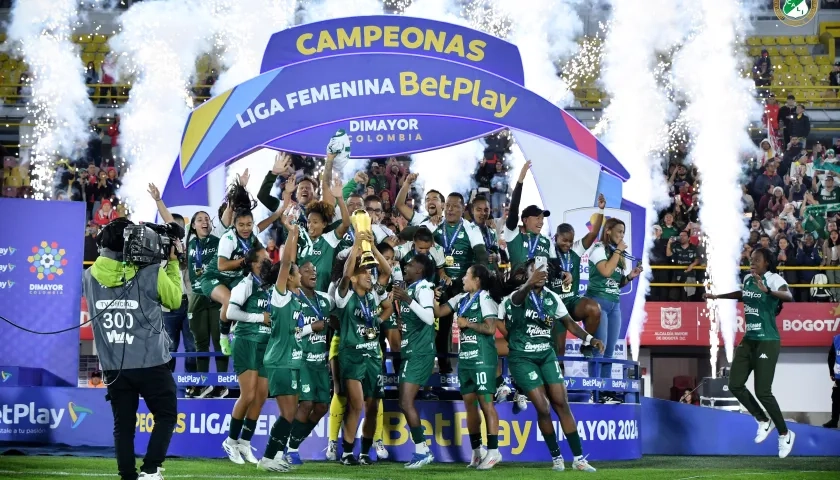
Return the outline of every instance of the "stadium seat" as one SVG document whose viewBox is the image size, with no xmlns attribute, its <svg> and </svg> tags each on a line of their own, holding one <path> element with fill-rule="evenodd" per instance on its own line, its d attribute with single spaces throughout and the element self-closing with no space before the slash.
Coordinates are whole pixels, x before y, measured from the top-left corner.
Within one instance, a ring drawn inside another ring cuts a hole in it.
<svg viewBox="0 0 840 480">
<path fill-rule="evenodd" d="M 791 55 L 785 57 L 785 63 L 790 66 L 799 65 L 799 58 L 796 56 Z"/>
<path fill-rule="evenodd" d="M 791 44 L 796 45 L 805 45 L 806 41 L 804 36 L 799 35 L 797 36 L 791 36 L 790 38 Z"/>
<path fill-rule="evenodd" d="M 805 65 L 805 73 L 812 76 L 819 76 L 820 74 L 820 67 L 815 64 Z"/>
<path fill-rule="evenodd" d="M 87 65 L 87 63 L 95 61 L 95 54 L 89 53 L 83 53 L 81 57 L 84 64 Z"/>
<path fill-rule="evenodd" d="M 760 56 L 761 52 L 761 48 L 759 47 L 751 47 L 748 52 L 749 52 L 749 56 L 753 57 L 757 57 Z"/>
<path fill-rule="evenodd" d="M 819 56 L 815 56 L 815 63 L 819 65 L 829 65 L 832 63 L 830 57 L 826 55 L 817 55 Z"/>
<path fill-rule="evenodd" d="M 820 64 L 822 65 L 819 65 L 819 70 L 821 75 L 827 75 L 833 70 L 833 66 L 829 64 L 828 65 L 824 64 Z"/>
<path fill-rule="evenodd" d="M 765 37 L 761 37 L 761 44 L 767 46 L 775 45 L 775 37 L 769 36 L 763 36 Z"/>
<path fill-rule="evenodd" d="M 96 34 L 93 39 L 93 42 L 96 43 L 105 43 L 107 40 L 107 36 L 106 36 L 102 34 Z"/>
<path fill-rule="evenodd" d="M 777 47 L 773 46 L 769 46 L 765 48 L 767 49 L 769 55 L 772 56 L 777 55 L 779 54 L 779 50 Z"/>
<path fill-rule="evenodd" d="M 794 48 L 794 54 L 798 56 L 805 56 L 810 55 L 810 53 L 808 47 L 802 46 L 797 46 L 795 47 Z"/>
<path fill-rule="evenodd" d="M 799 63 L 803 65 L 810 65 L 814 64 L 814 60 L 812 56 L 809 55 L 799 56 Z"/>
<path fill-rule="evenodd" d="M 99 53 L 103 53 L 106 54 L 110 52 L 110 48 L 108 44 L 106 43 L 102 43 L 104 44 L 101 44 L 98 50 Z"/>
<path fill-rule="evenodd" d="M 790 45 L 790 38 L 787 36 L 777 36 L 776 39 L 776 44 L 779 45 Z"/>
<path fill-rule="evenodd" d="M 747 45 L 752 46 L 759 46 L 761 45 L 761 41 L 760 37 L 748 37 L 747 40 Z"/>
<path fill-rule="evenodd" d="M 793 55 L 794 51 L 793 47 L 789 46 L 783 46 L 778 49 L 780 55 L 785 56 Z"/>
<path fill-rule="evenodd" d="M 815 35 L 810 35 L 806 37 L 806 43 L 809 45 L 816 45 L 820 44 L 820 40 L 819 36 Z"/>
<path fill-rule="evenodd" d="M 773 64 L 773 69 L 775 73 L 784 73 L 788 71 L 788 66 L 783 63 L 779 63 L 781 64 Z"/>
<path fill-rule="evenodd" d="M 94 43 L 89 43 L 84 45 L 83 51 L 86 53 L 96 53 L 99 47 L 100 46 Z"/>
</svg>

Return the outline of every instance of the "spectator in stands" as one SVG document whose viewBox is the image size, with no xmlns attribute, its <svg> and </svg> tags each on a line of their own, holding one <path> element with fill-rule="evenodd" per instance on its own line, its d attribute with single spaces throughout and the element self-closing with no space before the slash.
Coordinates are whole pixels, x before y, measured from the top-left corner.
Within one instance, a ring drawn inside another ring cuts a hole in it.
<svg viewBox="0 0 840 480">
<path fill-rule="evenodd" d="M 101 64 L 101 84 L 105 85 L 99 89 L 99 105 L 106 104 L 108 95 L 110 92 L 112 106 L 116 106 L 117 88 L 112 86 L 115 82 L 115 60 L 113 55 L 109 54 Z"/>
<path fill-rule="evenodd" d="M 829 73 L 829 85 L 833 87 L 840 87 L 840 62 L 837 62 L 833 67 L 832 72 Z M 834 97 L 838 95 L 838 91 L 836 88 L 831 91 Z"/>
<path fill-rule="evenodd" d="M 111 156 L 115 163 L 120 157 L 121 159 L 121 154 L 119 138 L 120 132 L 120 114 L 115 114 L 113 123 L 108 127 L 107 133 L 110 138 L 111 150 Z"/>
<path fill-rule="evenodd" d="M 407 172 L 405 168 L 401 166 L 397 158 L 395 157 L 390 157 L 386 165 L 385 174 L 388 184 L 388 188 L 383 190 L 389 193 L 388 201 L 393 207 L 393 199 L 395 199 L 400 187 L 401 186 Z M 382 195 L 383 205 L 386 200 Z"/>
<path fill-rule="evenodd" d="M 835 179 L 833 173 L 829 172 L 825 177 L 823 186 L 820 190 L 817 198 L 819 204 L 831 204 L 840 203 L 840 189 L 837 188 L 835 184 Z"/>
<path fill-rule="evenodd" d="M 496 168 L 495 166 L 498 162 L 492 154 L 485 153 L 485 156 L 480 160 L 473 177 L 477 185 L 478 191 L 481 193 L 487 193 L 491 191 L 491 182 L 496 172 Z M 488 164 L 488 156 L 492 158 L 493 162 L 493 166 Z"/>
<path fill-rule="evenodd" d="M 267 241 L 266 248 L 269 258 L 273 264 L 278 263 L 280 258 L 280 249 L 277 247 L 275 239 L 273 237 L 269 237 Z"/>
<path fill-rule="evenodd" d="M 696 247 L 689 242 L 689 233 L 684 230 L 680 232 L 678 237 L 671 237 L 666 244 L 666 256 L 671 260 L 672 264 L 685 267 L 684 271 L 675 270 L 672 281 L 674 283 L 697 283 L 696 277 L 692 272 L 696 266 L 700 265 L 700 258 Z M 671 289 L 669 296 L 670 300 L 677 301 L 687 301 L 689 297 L 695 294 L 695 287 L 686 287 L 684 288 L 676 287 Z"/>
<path fill-rule="evenodd" d="M 761 165 L 764 165 L 773 160 L 776 156 L 776 153 L 769 139 L 765 139 L 760 142 L 760 147 L 762 151 Z"/>
<path fill-rule="evenodd" d="M 752 193 L 754 202 L 759 205 L 758 212 L 763 214 L 763 209 L 761 206 L 761 200 L 762 196 L 770 192 L 770 188 L 779 186 L 780 187 L 784 184 L 783 180 L 777 173 L 777 167 L 775 162 L 769 162 L 764 168 L 764 174 L 757 176 L 753 182 L 753 188 Z"/>
<path fill-rule="evenodd" d="M 742 195 L 743 213 L 755 213 L 755 204 L 753 198 L 749 194 L 748 187 L 745 183 L 742 187 Z"/>
<path fill-rule="evenodd" d="M 764 113 L 762 119 L 762 125 L 771 127 L 768 133 L 768 136 L 778 137 L 779 127 L 779 113 L 780 107 L 773 93 L 769 93 L 764 108 Z"/>
<path fill-rule="evenodd" d="M 102 373 L 99 371 L 93 371 L 89 373 L 89 378 L 87 384 L 87 388 L 105 388 L 105 385 L 102 380 Z"/>
<path fill-rule="evenodd" d="M 495 173 L 491 181 L 491 198 L 492 218 L 502 218 L 503 211 L 507 200 L 509 185 L 508 175 L 503 162 L 497 161 L 495 165 Z"/>
<path fill-rule="evenodd" d="M 99 255 L 99 252 L 97 242 L 97 237 L 100 231 L 99 225 L 93 221 L 89 221 L 85 236 L 84 247 L 84 262 L 94 262 Z"/>
<path fill-rule="evenodd" d="M 118 213 L 113 209 L 112 204 L 108 198 L 101 200 L 100 207 L 98 211 L 94 215 L 93 221 L 100 226 L 103 227 L 109 223 L 113 220 L 119 217 Z"/>
<path fill-rule="evenodd" d="M 16 89 L 16 100 L 18 104 L 24 104 L 28 103 L 30 98 L 32 94 L 31 84 L 31 80 L 27 72 L 22 72 L 19 78 L 19 84 Z"/>
<path fill-rule="evenodd" d="M 753 67 L 753 76 L 756 87 L 760 96 L 766 96 L 768 90 L 759 87 L 766 87 L 771 84 L 773 75 L 771 62 L 768 51 L 767 49 L 762 49 L 760 57 L 756 61 Z"/>
<path fill-rule="evenodd" d="M 809 117 L 805 113 L 805 106 L 801 103 L 796 106 L 795 114 L 790 123 L 791 130 L 790 134 L 792 138 L 797 137 L 804 148 L 806 143 L 806 139 L 810 133 L 811 126 Z"/>
<path fill-rule="evenodd" d="M 663 240 L 668 241 L 672 237 L 677 235 L 679 230 L 674 224 L 674 216 L 671 212 L 666 212 L 663 217 L 662 221 L 659 225 L 662 231 L 661 236 Z"/>
<path fill-rule="evenodd" d="M 782 212 L 787 203 L 787 199 L 784 195 L 784 189 L 781 187 L 774 187 L 772 191 L 772 195 L 768 202 L 767 207 L 768 209 L 773 215 L 775 217 L 779 216 Z"/>
<path fill-rule="evenodd" d="M 835 229 L 829 232 L 827 239 L 823 241 L 822 255 L 823 257 L 822 266 L 836 266 L 840 265 L 840 233 Z M 840 284 L 840 273 L 836 270 L 826 270 L 825 272 L 829 284 Z M 840 299 L 840 288 L 830 288 L 829 293 L 834 300 Z"/>
<path fill-rule="evenodd" d="M 91 61 L 87 64 L 85 72 L 85 84 L 87 85 L 87 89 L 89 97 L 93 97 L 96 92 L 96 86 L 99 82 L 99 75 L 96 69 L 94 62 Z"/>
<path fill-rule="evenodd" d="M 199 103 L 203 102 L 210 98 L 211 94 L 211 90 L 217 81 L 218 75 L 215 69 L 211 69 L 210 73 L 204 80 L 203 84 L 199 87 L 193 90 L 199 97 Z"/>
<path fill-rule="evenodd" d="M 89 135 L 87 147 L 86 157 L 88 164 L 92 164 L 100 168 L 102 157 L 102 135 L 103 137 L 102 129 L 97 124 L 97 119 L 91 119 L 89 123 Z"/>
<path fill-rule="evenodd" d="M 652 228 L 654 239 L 654 243 L 649 255 L 649 261 L 651 265 L 670 265 L 670 260 L 666 254 L 666 250 L 668 242 L 663 236 L 663 228 L 656 223 Z M 670 282 L 670 271 L 662 269 L 652 269 L 653 280 L 652 283 L 666 283 Z M 651 301 L 667 301 L 667 288 L 663 287 L 651 287 L 650 298 Z"/>
<path fill-rule="evenodd" d="M 804 266 L 816 267 L 820 265 L 822 261 L 819 250 L 816 246 L 814 237 L 809 233 L 805 233 L 803 240 L 799 242 L 796 260 L 797 265 Z M 810 283 L 816 273 L 816 270 L 801 270 L 799 273 L 799 283 Z M 804 288 L 802 289 L 797 289 L 798 297 L 798 301 L 806 302 L 810 300 L 810 289 Z"/>
<path fill-rule="evenodd" d="M 790 126 L 793 119 L 796 114 L 796 100 L 794 95 L 788 95 L 787 98 L 786 104 L 779 109 L 778 118 L 778 122 L 782 128 L 784 141 L 784 145 L 788 145 L 791 140 Z"/>
<path fill-rule="evenodd" d="M 690 388 L 686 388 L 684 392 L 679 401 L 681 403 L 693 405 L 699 405 L 699 402 L 694 399 L 693 392 Z"/>
</svg>

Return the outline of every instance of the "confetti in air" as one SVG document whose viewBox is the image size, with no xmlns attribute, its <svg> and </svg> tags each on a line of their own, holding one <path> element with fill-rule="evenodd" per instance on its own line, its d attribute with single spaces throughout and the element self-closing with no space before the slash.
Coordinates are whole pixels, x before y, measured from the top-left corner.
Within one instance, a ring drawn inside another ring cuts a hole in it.
<svg viewBox="0 0 840 480">
<path fill-rule="evenodd" d="M 691 159 L 698 168 L 702 181 L 700 219 L 706 237 L 707 273 L 711 291 L 718 294 L 739 290 L 739 264 L 742 246 L 747 232 L 742 213 L 740 178 L 742 153 L 755 151 L 747 131 L 752 120 L 760 116 L 760 108 L 752 96 L 753 86 L 751 81 L 741 76 L 739 72 L 743 59 L 736 46 L 745 36 L 745 30 L 749 25 L 749 11 L 736 0 L 709 3 L 701 2 L 693 7 L 693 34 L 681 49 L 674 62 L 675 84 L 685 92 L 688 102 L 685 111 L 692 137 Z M 717 329 L 723 337 L 727 359 L 732 361 L 736 323 L 736 307 L 733 301 L 717 301 L 709 303 L 709 310 L 713 317 L 711 358 L 714 366 L 717 358 Z M 723 109 L 714 107 L 711 103 L 727 106 Z"/>
<path fill-rule="evenodd" d="M 683 38 L 681 16 L 682 1 L 658 0 L 649 2 L 644 10 L 624 0 L 614 0 L 611 26 L 603 47 L 603 62 L 601 80 L 611 99 L 604 113 L 607 123 L 604 141 L 629 171 L 631 177 L 624 187 L 624 197 L 646 209 L 645 249 L 642 253 L 642 262 L 645 272 L 649 272 L 649 251 L 653 244 L 651 228 L 657 219 L 657 210 L 670 203 L 667 187 L 662 171 L 662 153 L 667 147 L 669 121 L 677 112 L 661 83 L 656 69 L 660 62 L 658 52 L 669 50 Z M 646 318 L 644 310 L 645 297 L 649 288 L 649 273 L 640 278 L 633 311 L 628 329 L 632 358 L 638 359 L 641 332 Z"/>
<path fill-rule="evenodd" d="M 166 0 L 137 3 L 120 16 L 122 31 L 110 39 L 110 45 L 113 52 L 119 55 L 118 63 L 120 79 L 117 83 L 130 82 L 132 86 L 129 101 L 120 112 L 122 117 L 120 144 L 128 166 L 120 193 L 130 208 L 133 221 L 154 221 L 156 214 L 155 204 L 147 200 L 146 186 L 151 182 L 162 188 L 179 153 L 182 132 L 193 103 L 191 87 L 195 76 L 197 58 L 211 50 L 212 44 L 206 33 L 213 25 L 212 13 L 203 2 L 196 0 Z"/>
<path fill-rule="evenodd" d="M 50 200 L 53 196 L 57 156 L 74 154 L 87 144 L 87 122 L 92 118 L 94 108 L 89 100 L 78 49 L 72 42 L 72 29 L 79 18 L 77 0 L 29 0 L 15 2 L 11 14 L 11 22 L 8 26 L 8 39 L 12 49 L 9 53 L 14 57 L 21 57 L 27 63 L 30 79 L 21 92 L 25 94 L 31 91 L 31 97 L 19 99 L 26 107 L 34 126 L 30 135 L 21 137 L 21 142 L 33 144 L 29 159 L 33 172 L 31 183 L 36 200 Z M 20 79 L 11 79 L 14 84 Z"/>
</svg>

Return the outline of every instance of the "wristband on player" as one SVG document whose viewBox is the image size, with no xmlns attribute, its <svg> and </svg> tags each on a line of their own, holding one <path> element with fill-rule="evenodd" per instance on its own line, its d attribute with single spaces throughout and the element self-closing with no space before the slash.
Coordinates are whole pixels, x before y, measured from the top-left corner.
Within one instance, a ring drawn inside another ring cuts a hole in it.
<svg viewBox="0 0 840 480">
<path fill-rule="evenodd" d="M 587 335 L 583 342 L 584 345 L 590 345 L 591 341 L 593 338 L 593 336 L 591 334 L 587 334 Z"/>
</svg>

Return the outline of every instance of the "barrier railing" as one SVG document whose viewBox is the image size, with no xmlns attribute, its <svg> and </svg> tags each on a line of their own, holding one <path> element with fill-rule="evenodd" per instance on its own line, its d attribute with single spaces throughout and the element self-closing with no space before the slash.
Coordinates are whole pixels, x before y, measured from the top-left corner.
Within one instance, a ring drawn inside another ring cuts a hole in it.
<svg viewBox="0 0 840 480">
<path fill-rule="evenodd" d="M 557 359 L 564 362 L 586 362 L 595 364 L 596 368 L 601 364 L 610 364 L 623 365 L 624 378 L 582 377 L 565 377 L 565 385 L 568 392 L 594 392 L 596 402 L 600 392 L 613 392 L 626 394 L 633 403 L 639 403 L 641 392 L 640 368 L 638 363 L 631 360 L 558 356 Z M 173 377 L 178 387 L 218 386 L 238 387 L 237 376 L 234 372 L 173 372 Z M 456 390 L 461 386 L 457 373 L 445 374 L 434 373 L 425 386 Z M 224 355 L 219 352 L 171 352 L 173 358 L 202 357 L 217 357 Z M 386 373 L 383 377 L 383 386 L 390 390 L 398 388 L 399 380 L 397 373 Z M 502 376 L 507 384 L 512 383 L 507 368 L 507 359 L 500 356 L 502 363 Z M 387 360 L 393 355 L 386 351 L 384 355 Z M 448 357 L 457 358 L 458 354 L 451 353 Z"/>
<path fill-rule="evenodd" d="M 840 270 L 840 266 L 779 266 L 776 270 L 783 271 L 835 271 Z M 673 283 L 659 282 L 650 284 L 651 287 L 705 287 L 704 283 Z M 840 284 L 812 284 L 789 284 L 789 288 L 840 288 Z M 650 270 L 676 270 L 685 271 L 687 265 L 651 265 Z M 692 270 L 706 270 L 706 265 L 694 266 Z M 749 266 L 741 266 L 741 270 L 749 270 Z"/>
</svg>

